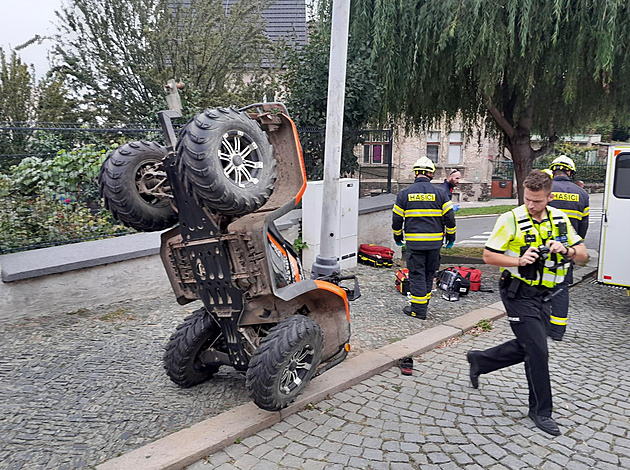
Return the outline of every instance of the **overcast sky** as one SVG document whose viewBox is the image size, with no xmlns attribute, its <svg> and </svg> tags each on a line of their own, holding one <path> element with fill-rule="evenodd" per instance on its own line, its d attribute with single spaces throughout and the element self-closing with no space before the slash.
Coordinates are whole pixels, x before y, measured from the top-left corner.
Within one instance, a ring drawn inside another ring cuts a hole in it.
<svg viewBox="0 0 630 470">
<path fill-rule="evenodd" d="M 2 15 L 0 15 L 0 45 L 6 52 L 10 49 L 24 43 L 37 34 L 44 36 L 53 34 L 55 29 L 52 23 L 55 19 L 54 11 L 60 8 L 63 0 L 0 0 Z M 45 53 L 51 44 L 49 40 L 40 45 L 32 45 L 18 52 L 24 62 L 35 66 L 37 76 L 42 77 L 48 69 L 48 62 Z"/>
</svg>

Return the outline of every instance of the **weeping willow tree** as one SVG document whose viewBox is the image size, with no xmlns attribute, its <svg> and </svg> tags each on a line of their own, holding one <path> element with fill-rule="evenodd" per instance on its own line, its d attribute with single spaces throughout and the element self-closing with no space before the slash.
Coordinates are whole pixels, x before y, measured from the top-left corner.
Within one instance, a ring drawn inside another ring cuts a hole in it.
<svg viewBox="0 0 630 470">
<path fill-rule="evenodd" d="M 627 0 L 445 0 L 437 1 L 415 0 L 353 0 L 351 36 L 372 48 L 371 58 L 386 91 L 380 109 L 380 119 L 385 120 L 393 117 L 413 127 L 429 126 L 443 119 L 451 121 L 460 115 L 469 127 L 486 118 L 500 134 L 513 158 L 521 202 L 523 193 L 522 182 L 532 168 L 534 159 L 552 148 L 558 134 L 572 133 L 597 118 L 628 115 L 630 83 L 630 8 Z M 546 144 L 535 151 L 531 145 L 532 132 L 546 137 Z"/>
</svg>

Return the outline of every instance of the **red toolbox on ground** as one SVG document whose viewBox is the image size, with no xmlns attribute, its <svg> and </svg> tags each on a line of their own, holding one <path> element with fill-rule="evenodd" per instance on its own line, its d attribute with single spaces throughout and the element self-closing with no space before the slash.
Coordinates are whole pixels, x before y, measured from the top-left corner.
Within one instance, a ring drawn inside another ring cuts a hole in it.
<svg viewBox="0 0 630 470">
<path fill-rule="evenodd" d="M 481 284 L 481 276 L 482 272 L 480 269 L 469 267 L 458 266 L 453 268 L 459 272 L 462 277 L 470 281 L 470 291 L 479 291 Z"/>
<path fill-rule="evenodd" d="M 393 263 L 392 263 L 394 251 L 390 248 L 384 246 L 369 244 L 361 244 L 359 248 L 358 261 L 364 264 L 376 267 L 391 267 Z"/>
<path fill-rule="evenodd" d="M 407 268 L 397 269 L 395 276 L 395 285 L 397 289 L 401 294 L 406 295 L 409 293 L 409 271 Z"/>
</svg>

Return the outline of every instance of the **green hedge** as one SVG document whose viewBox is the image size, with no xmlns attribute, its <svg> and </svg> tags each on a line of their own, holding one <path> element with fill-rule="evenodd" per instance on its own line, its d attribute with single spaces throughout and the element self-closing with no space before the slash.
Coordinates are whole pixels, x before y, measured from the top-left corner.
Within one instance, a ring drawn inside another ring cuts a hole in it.
<svg viewBox="0 0 630 470">
<path fill-rule="evenodd" d="M 109 149 L 97 148 L 93 144 L 74 151 L 62 151 L 49 160 L 30 156 L 0 175 L 0 252 L 9 252 L 107 237 L 117 234 L 129 233 L 129 229 L 116 222 L 108 211 L 103 210 L 98 191 L 98 173 Z"/>
</svg>

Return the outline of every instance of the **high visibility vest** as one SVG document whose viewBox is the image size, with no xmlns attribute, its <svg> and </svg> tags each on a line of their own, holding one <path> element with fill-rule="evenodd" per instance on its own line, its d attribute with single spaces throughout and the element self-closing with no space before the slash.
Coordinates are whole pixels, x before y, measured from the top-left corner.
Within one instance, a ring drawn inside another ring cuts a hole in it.
<svg viewBox="0 0 630 470">
<path fill-rule="evenodd" d="M 540 223 L 535 223 L 527 211 L 524 204 L 511 211 L 513 216 L 516 229 L 513 240 L 509 243 L 505 255 L 520 257 L 522 247 L 545 245 L 548 240 L 564 241 L 567 246 L 573 245 L 575 234 L 568 218 L 561 210 L 547 206 L 548 220 Z M 508 270 L 513 276 L 530 285 L 551 288 L 562 281 L 566 275 L 569 267 L 569 262 L 553 268 L 555 264 L 562 260 L 562 255 L 555 253 L 550 253 L 545 261 L 543 270 L 538 276 L 536 280 L 529 280 L 522 278 L 518 271 L 518 267 L 508 267 L 503 269 Z M 572 231 L 565 240 L 561 240 L 559 225 L 562 221 L 566 224 L 567 232 Z"/>
</svg>

